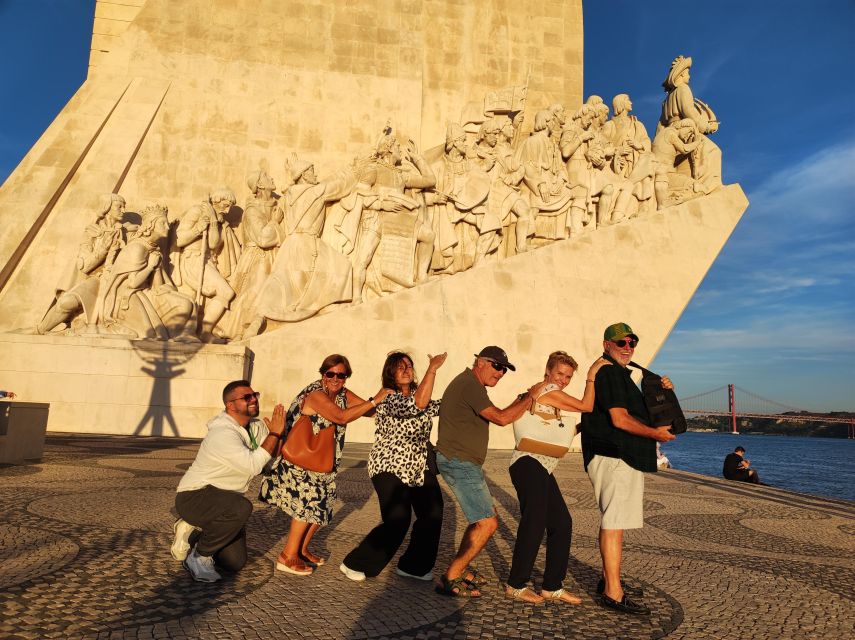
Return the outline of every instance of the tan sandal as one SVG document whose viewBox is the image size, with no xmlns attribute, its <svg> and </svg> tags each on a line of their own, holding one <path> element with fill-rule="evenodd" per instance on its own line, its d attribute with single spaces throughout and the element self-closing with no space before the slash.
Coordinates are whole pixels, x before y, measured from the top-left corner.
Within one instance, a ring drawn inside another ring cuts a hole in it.
<svg viewBox="0 0 855 640">
<path fill-rule="evenodd" d="M 528 604 L 532 604 L 536 605 L 541 604 L 545 601 L 543 597 L 538 594 L 531 589 L 527 587 L 516 589 L 507 584 L 505 592 L 506 596 L 512 599 L 519 600 Z"/>
<path fill-rule="evenodd" d="M 542 590 L 540 595 L 547 601 L 563 602 L 574 605 L 582 604 L 582 599 L 572 594 L 563 588 L 559 588 L 558 590 L 550 592 L 551 591 Z"/>
</svg>

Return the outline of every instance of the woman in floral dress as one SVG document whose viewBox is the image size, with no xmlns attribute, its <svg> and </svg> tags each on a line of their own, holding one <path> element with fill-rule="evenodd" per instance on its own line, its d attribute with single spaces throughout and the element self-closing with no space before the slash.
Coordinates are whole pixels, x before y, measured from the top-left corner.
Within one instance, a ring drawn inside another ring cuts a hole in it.
<svg viewBox="0 0 855 640">
<path fill-rule="evenodd" d="M 285 439 L 301 414 L 308 416 L 312 422 L 315 433 L 324 428 L 336 428 L 334 465 L 330 474 L 306 470 L 281 458 L 271 474 L 262 482 L 260 496 L 262 500 L 276 505 L 292 518 L 285 546 L 277 560 L 276 569 L 297 575 L 310 575 L 317 566 L 324 564 L 324 559 L 308 550 L 309 544 L 317 529 L 331 521 L 333 505 L 336 495 L 336 477 L 345 440 L 346 424 L 372 411 L 391 391 L 381 388 L 377 395 L 364 400 L 345 387 L 345 382 L 353 373 L 346 356 L 334 354 L 325 358 L 320 368 L 321 378 L 304 388 L 291 403 L 286 415 Z"/>
<path fill-rule="evenodd" d="M 379 500 L 382 520 L 344 560 L 339 569 L 351 580 L 361 581 L 379 574 L 397 552 L 409 529 L 412 511 L 417 515 L 408 547 L 399 560 L 396 572 L 401 576 L 430 581 L 437 554 L 442 523 L 443 501 L 436 475 L 428 463 L 429 436 L 432 428 L 432 418 L 438 415 L 440 400 L 431 400 L 436 371 L 445 362 L 446 354 L 429 357 L 429 366 L 421 383 L 416 384 L 412 358 L 404 352 L 393 352 L 387 357 L 382 374 L 383 387 L 395 389 L 377 409 L 375 441 L 368 458 L 368 472 Z"/>
</svg>

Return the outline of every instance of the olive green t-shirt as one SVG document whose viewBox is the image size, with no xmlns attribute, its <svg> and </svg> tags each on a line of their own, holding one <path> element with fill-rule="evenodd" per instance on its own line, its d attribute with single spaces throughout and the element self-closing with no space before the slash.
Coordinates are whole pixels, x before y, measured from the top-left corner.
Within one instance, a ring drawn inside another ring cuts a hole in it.
<svg viewBox="0 0 855 640">
<path fill-rule="evenodd" d="M 480 383 L 471 369 L 467 368 L 452 380 L 443 394 L 439 415 L 439 422 L 437 448 L 447 459 L 455 458 L 483 465 L 487 453 L 489 434 L 489 421 L 480 416 L 480 412 L 489 407 L 494 406 L 488 397 L 486 387 Z"/>
</svg>

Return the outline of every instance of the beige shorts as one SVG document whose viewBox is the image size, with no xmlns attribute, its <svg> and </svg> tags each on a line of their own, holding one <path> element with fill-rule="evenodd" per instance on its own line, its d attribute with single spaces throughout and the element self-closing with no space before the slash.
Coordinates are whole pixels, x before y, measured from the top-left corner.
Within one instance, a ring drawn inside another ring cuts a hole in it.
<svg viewBox="0 0 855 640">
<path fill-rule="evenodd" d="M 634 529 L 643 527 L 643 507 L 644 473 L 629 466 L 621 459 L 596 455 L 588 465 L 587 472 L 592 483 L 595 497 L 601 512 L 601 529 Z"/>
</svg>

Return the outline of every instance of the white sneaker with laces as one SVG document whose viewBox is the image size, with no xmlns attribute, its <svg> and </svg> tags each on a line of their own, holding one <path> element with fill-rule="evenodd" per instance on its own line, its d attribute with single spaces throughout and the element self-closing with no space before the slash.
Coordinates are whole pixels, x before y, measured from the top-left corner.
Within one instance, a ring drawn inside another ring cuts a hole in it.
<svg viewBox="0 0 855 640">
<path fill-rule="evenodd" d="M 366 580 L 366 576 L 364 572 L 353 570 L 349 568 L 343 563 L 342 563 L 339 568 L 342 573 L 348 578 L 353 581 L 361 582 Z"/>
<path fill-rule="evenodd" d="M 196 528 L 180 518 L 175 521 L 173 526 L 174 534 L 174 540 L 171 547 L 171 553 L 174 558 L 179 561 L 185 560 L 190 549 L 189 538 L 192 533 Z"/>
<path fill-rule="evenodd" d="M 222 576 L 218 573 L 214 567 L 214 562 L 212 556 L 203 556 L 198 554 L 195 547 L 187 556 L 183 562 L 183 566 L 189 571 L 194 580 L 202 582 L 215 582 L 220 580 Z"/>
<path fill-rule="evenodd" d="M 423 575 L 417 575 L 406 572 L 399 568 L 396 568 L 397 575 L 404 577 L 411 578 L 423 581 L 429 581 L 433 580 L 433 572 L 429 571 Z"/>
</svg>

